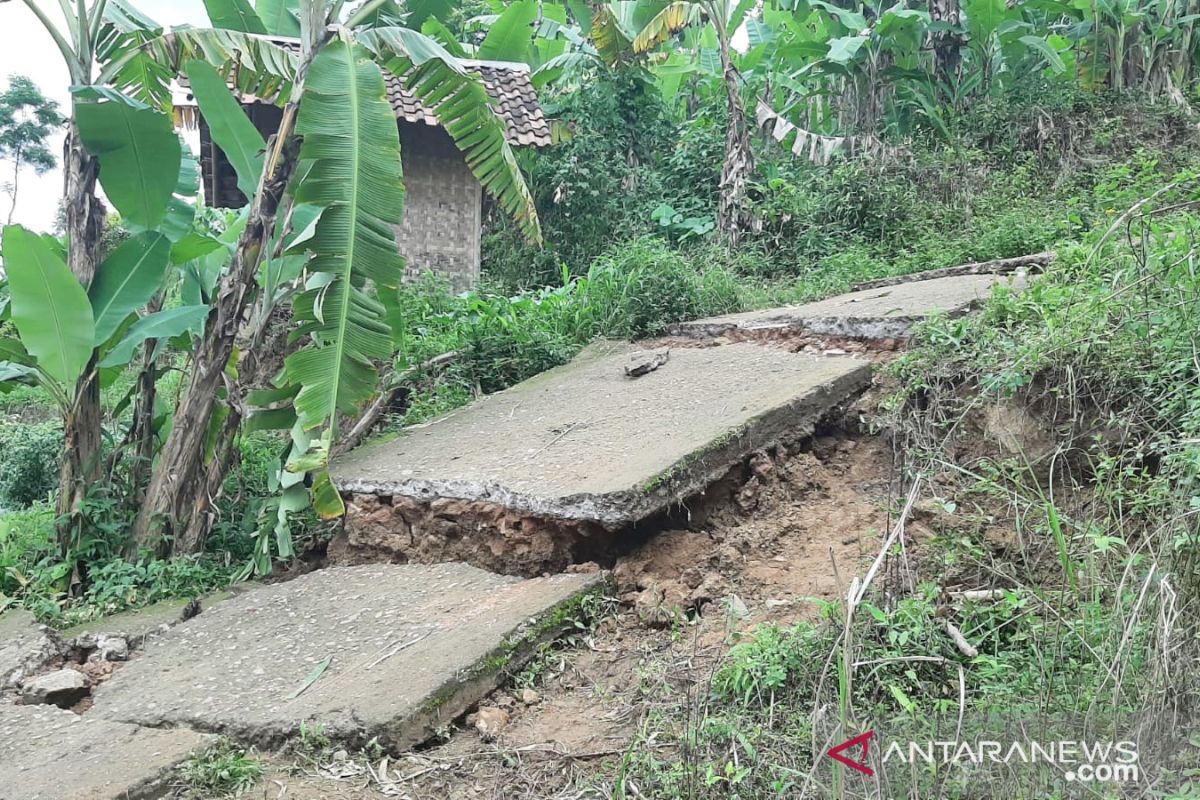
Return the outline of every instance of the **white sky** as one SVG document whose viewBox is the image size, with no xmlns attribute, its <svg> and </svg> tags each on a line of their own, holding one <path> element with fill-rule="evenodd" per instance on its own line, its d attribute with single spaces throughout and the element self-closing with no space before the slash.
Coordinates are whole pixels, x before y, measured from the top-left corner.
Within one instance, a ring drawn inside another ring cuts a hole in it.
<svg viewBox="0 0 1200 800">
<path fill-rule="evenodd" d="M 18 73 L 30 77 L 46 96 L 59 102 L 61 112 L 69 114 L 70 100 L 67 70 L 55 45 L 23 0 L 0 3 L 0 87 L 7 87 L 8 76 Z M 15 221 L 38 231 L 48 230 L 52 227 L 62 190 L 62 173 L 57 169 L 38 176 L 31 170 L 22 170 Z M 202 0 L 132 0 L 134 6 L 161 24 L 168 26 L 181 24 L 206 25 L 207 21 Z M 58 26 L 62 19 L 57 0 L 33 0 Z M 4 161 L 0 166 L 0 183 L 11 181 L 12 164 Z M 6 219 L 9 208 L 7 195 L 0 195 L 0 220 Z M 50 149 L 58 156 L 61 152 L 62 136 L 56 135 Z"/>
</svg>

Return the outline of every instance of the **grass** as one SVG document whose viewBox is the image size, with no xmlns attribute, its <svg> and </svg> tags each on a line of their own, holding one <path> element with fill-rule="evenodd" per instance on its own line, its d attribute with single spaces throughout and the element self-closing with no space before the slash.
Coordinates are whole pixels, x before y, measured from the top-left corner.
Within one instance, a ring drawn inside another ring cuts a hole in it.
<svg viewBox="0 0 1200 800">
<path fill-rule="evenodd" d="M 230 740 L 223 737 L 219 742 L 181 766 L 176 788 L 184 800 L 220 800 L 242 796 L 262 777 L 264 770 L 262 763 L 250 752 L 240 747 Z"/>
<path fill-rule="evenodd" d="M 1200 686 L 1194 666 L 1200 658 L 1200 531 L 1196 482 L 1200 469 L 1199 321 L 1195 301 L 1200 295 L 1200 227 L 1190 209 L 1200 200 L 1200 179 L 1188 172 L 1152 206 L 1124 213 L 1163 184 L 1162 175 L 1136 164 L 1110 172 L 1090 200 L 1108 220 L 1061 250 L 1055 267 L 1020 295 L 999 290 L 979 316 L 929 321 L 889 371 L 899 390 L 886 403 L 910 479 L 920 474 L 925 482 L 922 523 L 932 531 L 888 558 L 865 602 L 849 615 L 844 603 L 827 604 L 821 622 L 761 627 L 731 648 L 702 692 L 660 704 L 618 769 L 616 797 L 708 798 L 789 796 L 805 787 L 820 794 L 865 790 L 852 773 L 827 770 L 821 756 L 828 746 L 874 726 L 892 738 L 928 738 L 934 719 L 953 727 L 963 718 L 970 736 L 987 732 L 983 719 L 1044 720 L 1041 733 L 1081 738 L 1121 735 L 1200 708 Z M 906 769 L 889 790 L 896 796 L 969 796 L 984 782 L 995 795 L 1015 798 L 1068 797 L 1060 773 L 990 775 Z M 1200 748 L 1183 743 L 1173 760 L 1146 762 L 1168 798 L 1200 798 Z M 1001 406 L 1018 409 L 1052 440 L 1047 449 L 1019 436 L 1015 451 L 987 438 L 987 410 Z M 999 589 L 980 601 L 956 599 L 955 591 Z M 955 644 L 949 624 L 977 651 L 972 656 Z"/>
</svg>

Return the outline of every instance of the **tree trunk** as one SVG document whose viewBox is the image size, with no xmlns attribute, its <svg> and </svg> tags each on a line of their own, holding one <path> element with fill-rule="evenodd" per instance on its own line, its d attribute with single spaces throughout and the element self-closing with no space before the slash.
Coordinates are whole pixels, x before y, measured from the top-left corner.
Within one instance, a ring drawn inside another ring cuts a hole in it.
<svg viewBox="0 0 1200 800">
<path fill-rule="evenodd" d="M 719 187 L 718 212 L 718 228 L 729 240 L 731 244 L 737 244 L 745 214 L 743 207 L 747 181 L 754 170 L 754 160 L 746 117 L 740 94 L 740 79 L 729 53 L 729 42 L 723 41 L 720 47 L 720 52 L 728 103 L 728 126 L 725 147 L 725 155 Z"/>
<path fill-rule="evenodd" d="M 929 7 L 931 21 L 935 23 L 941 22 L 951 26 L 930 35 L 934 58 L 935 75 L 948 85 L 953 86 L 961 64 L 961 48 L 965 43 L 958 29 L 961 19 L 961 11 L 959 0 L 930 0 Z"/>
<path fill-rule="evenodd" d="M 64 418 L 64 448 L 60 474 L 60 487 L 57 508 L 57 532 L 60 551 L 65 555 L 78 544 L 82 523 L 80 511 L 88 489 L 99 474 L 101 427 L 100 397 L 96 358 L 94 354 L 75 387 L 72 406 Z M 73 121 L 70 126 L 64 150 L 64 208 L 68 249 L 68 264 L 73 274 L 86 289 L 94 277 L 98 262 L 105 212 L 104 205 L 94 196 L 99 164 L 86 152 Z"/>
<path fill-rule="evenodd" d="M 236 388 L 225 376 L 247 309 L 258 293 L 257 273 L 286 188 L 294 172 L 299 143 L 289 130 L 280 130 L 286 138 L 275 173 L 266 177 L 256 194 L 246 228 L 241 235 L 228 273 L 221 283 L 218 294 L 206 322 L 204 334 L 194 358 L 194 366 L 187 389 L 175 413 L 171 431 L 162 451 L 134 527 L 132 547 L 159 550 L 165 537 L 175 539 L 174 552 L 191 552 L 203 546 L 206 518 L 211 500 L 206 447 L 220 389 L 231 389 L 229 400 L 236 401 Z M 285 108 L 284 120 L 294 119 L 295 105 Z M 236 408 L 231 408 L 230 414 L 241 418 Z"/>
<path fill-rule="evenodd" d="M 140 507 L 143 500 L 145 485 L 153 460 L 155 449 L 154 413 L 156 405 L 158 373 L 155 356 L 158 339 L 147 339 L 143 346 L 142 363 L 138 372 L 136 394 L 130 428 L 121 446 L 115 449 L 113 457 L 119 457 L 131 444 L 134 454 L 129 473 L 129 484 L 132 488 L 131 504 L 135 507 Z M 158 292 L 147 305 L 147 312 L 152 314 L 162 310 L 165 298 L 164 293 Z M 115 462 L 110 461 L 109 470 L 111 474 L 115 466 Z"/>
<path fill-rule="evenodd" d="M 21 151 L 19 145 L 13 154 L 14 168 L 14 176 L 9 193 L 11 204 L 6 224 L 11 225 L 13 224 L 19 187 L 19 173 L 21 165 Z"/>
</svg>

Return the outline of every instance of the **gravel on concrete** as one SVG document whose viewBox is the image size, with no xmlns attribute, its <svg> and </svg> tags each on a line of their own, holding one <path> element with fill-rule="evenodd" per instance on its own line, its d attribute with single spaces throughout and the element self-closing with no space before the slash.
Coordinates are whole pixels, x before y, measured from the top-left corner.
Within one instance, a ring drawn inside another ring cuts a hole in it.
<svg viewBox="0 0 1200 800">
<path fill-rule="evenodd" d="M 596 522 L 613 531 L 638 521 L 703 490 L 759 448 L 808 436 L 819 419 L 869 385 L 871 367 L 866 360 L 792 353 L 751 343 L 702 348 L 675 347 L 655 370 L 632 379 L 624 372 L 635 345 L 608 342 L 591 345 L 572 361 L 426 424 L 406 429 L 393 439 L 366 445 L 336 460 L 330 471 L 342 492 L 487 502 L 546 518 Z"/>
<path fill-rule="evenodd" d="M 80 715 L 48 705 L 17 705 L 6 700 L 0 701 L 0 800 L 139 800 L 163 797 L 170 788 L 172 770 L 192 753 L 214 742 L 215 737 L 187 730 L 149 729 L 107 720 L 91 713 Z"/>
<path fill-rule="evenodd" d="M 723 335 L 734 329 L 760 332 L 790 330 L 809 332 L 821 335 L 876 339 L 907 337 L 915 324 L 934 314 L 957 316 L 967 313 L 990 295 L 995 285 L 1007 285 L 1020 290 L 1027 280 L 1019 275 L 969 274 L 916 281 L 852 292 L 812 303 L 720 316 L 676 324 L 671 327 L 671 334 L 704 338 Z"/>
<path fill-rule="evenodd" d="M 63 649 L 57 636 L 48 627 L 38 624 L 32 613 L 22 610 L 11 610 L 0 615 L 0 691 L 13 688 L 26 677 L 39 671 L 41 667 L 62 653 Z"/>
<path fill-rule="evenodd" d="M 529 657 L 540 640 L 562 633 L 585 596 L 604 586 L 603 574 L 566 574 L 526 580 L 492 574 L 463 564 L 379 565 L 329 568 L 239 595 L 149 641 L 141 656 L 131 661 L 95 691 L 91 714 L 152 727 L 180 726 L 232 735 L 243 741 L 272 746 L 299 735 L 302 723 L 317 724 L 332 739 L 354 746 L 374 738 L 396 753 L 418 744 L 492 690 L 507 669 Z"/>
</svg>

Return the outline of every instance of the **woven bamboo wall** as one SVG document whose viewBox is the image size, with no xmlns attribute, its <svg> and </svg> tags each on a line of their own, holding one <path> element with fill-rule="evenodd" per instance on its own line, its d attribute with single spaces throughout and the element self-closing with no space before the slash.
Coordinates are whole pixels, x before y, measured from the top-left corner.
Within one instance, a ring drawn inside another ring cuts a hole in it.
<svg viewBox="0 0 1200 800">
<path fill-rule="evenodd" d="M 399 250 L 406 260 L 406 278 L 413 279 L 427 272 L 432 272 L 447 279 L 457 292 L 476 286 L 480 272 L 480 260 L 482 189 L 444 130 L 420 124 L 400 122 L 402 161 L 406 191 L 404 219 L 396 234 Z"/>
<path fill-rule="evenodd" d="M 403 221 L 396 231 L 398 251 L 406 260 L 405 279 L 411 280 L 429 272 L 445 278 L 457 292 L 472 288 L 477 284 L 480 272 L 480 252 L 482 217 L 482 189 L 448 135 L 442 128 L 401 121 L 400 128 L 406 197 Z M 223 153 L 212 142 L 207 126 L 201 121 L 200 133 L 202 170 L 205 196 L 215 207 L 236 208 L 245 205 L 246 199 L 236 187 L 236 176 Z M 255 103 L 248 108 L 252 119 L 266 139 L 277 130 L 279 109 Z"/>
</svg>

